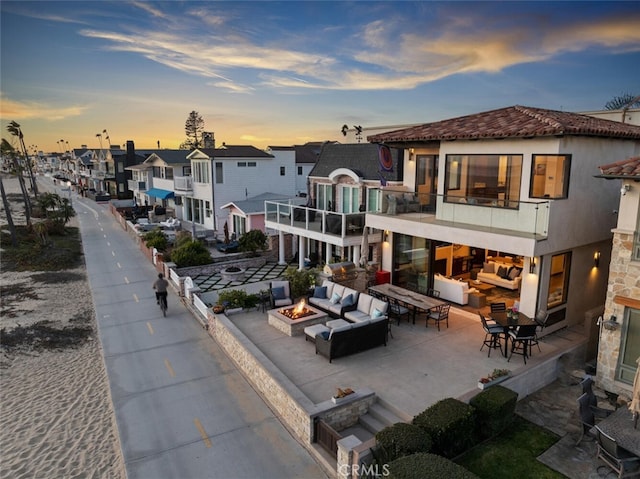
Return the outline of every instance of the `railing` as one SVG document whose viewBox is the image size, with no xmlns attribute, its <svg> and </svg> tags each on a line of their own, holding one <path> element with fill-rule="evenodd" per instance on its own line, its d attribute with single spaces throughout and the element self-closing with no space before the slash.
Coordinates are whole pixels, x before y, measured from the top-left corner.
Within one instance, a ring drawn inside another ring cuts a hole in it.
<svg viewBox="0 0 640 479">
<path fill-rule="evenodd" d="M 269 222 L 301 228 L 339 237 L 356 236 L 361 236 L 363 232 L 365 223 L 365 213 L 338 213 L 290 204 L 271 201 L 265 201 L 265 220 Z"/>
<path fill-rule="evenodd" d="M 191 176 L 175 176 L 174 179 L 174 191 L 193 191 L 193 182 Z"/>
<path fill-rule="evenodd" d="M 341 435 L 328 424 L 321 419 L 317 419 L 315 422 L 315 431 L 314 438 L 317 443 L 336 458 L 337 458 L 338 449 L 337 442 L 342 439 Z"/>
<path fill-rule="evenodd" d="M 392 216 L 400 216 L 411 212 L 413 219 L 429 221 L 445 221 L 462 225 L 473 225 L 528 233 L 546 237 L 548 232 L 550 202 L 545 200 L 541 201 L 523 201 L 501 198 L 494 198 L 450 195 L 408 193 L 404 191 L 397 191 L 385 189 L 382 214 Z"/>
</svg>

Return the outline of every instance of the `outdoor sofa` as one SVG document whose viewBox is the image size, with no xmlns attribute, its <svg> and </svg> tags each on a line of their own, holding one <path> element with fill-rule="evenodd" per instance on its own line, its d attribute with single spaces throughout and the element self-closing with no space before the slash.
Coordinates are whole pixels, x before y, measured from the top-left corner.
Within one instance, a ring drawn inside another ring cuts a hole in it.
<svg viewBox="0 0 640 479">
<path fill-rule="evenodd" d="M 328 332 L 317 334 L 315 338 L 316 353 L 326 357 L 331 363 L 333 359 L 367 350 L 382 345 L 386 346 L 389 323 L 388 317 L 384 316 L 377 319 L 346 324 L 332 329 Z"/>
<path fill-rule="evenodd" d="M 345 312 L 356 309 L 360 292 L 329 280 L 324 280 L 322 286 L 314 288 L 314 292 L 308 299 L 308 303 L 317 308 L 327 313 L 333 318 L 342 318 Z"/>
</svg>

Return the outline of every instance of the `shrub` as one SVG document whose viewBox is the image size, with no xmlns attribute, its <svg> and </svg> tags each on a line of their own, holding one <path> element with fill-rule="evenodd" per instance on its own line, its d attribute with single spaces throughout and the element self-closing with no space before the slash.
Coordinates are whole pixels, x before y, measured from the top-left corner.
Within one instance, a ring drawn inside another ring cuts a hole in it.
<svg viewBox="0 0 640 479">
<path fill-rule="evenodd" d="M 167 239 L 163 232 L 158 228 L 148 232 L 143 235 L 143 240 L 145 241 L 145 245 L 149 248 L 155 248 L 159 251 L 166 251 L 168 244 Z"/>
<path fill-rule="evenodd" d="M 252 294 L 247 294 L 245 290 L 236 289 L 238 290 L 229 289 L 221 291 L 218 296 L 218 303 L 221 304 L 227 308 L 243 308 L 248 309 L 256 306 L 259 300 L 258 295 Z"/>
<path fill-rule="evenodd" d="M 399 458 L 388 464 L 388 474 L 386 477 L 390 479 L 413 479 L 436 478 L 459 479 L 479 479 L 476 475 L 459 465 L 452 462 L 447 459 L 437 455 L 428 453 L 418 453 Z"/>
<path fill-rule="evenodd" d="M 375 437 L 378 448 L 378 459 L 379 463 L 387 463 L 400 457 L 419 452 L 429 452 L 431 447 L 431 439 L 425 431 L 416 425 L 404 423 L 397 423 L 378 432 Z"/>
<path fill-rule="evenodd" d="M 315 284 L 316 274 L 316 269 L 304 270 L 299 270 L 295 267 L 291 266 L 284 271 L 284 278 L 289 281 L 292 298 L 296 299 L 305 296 L 309 293 L 311 286 Z"/>
<path fill-rule="evenodd" d="M 263 231 L 259 230 L 251 230 L 241 235 L 238 241 L 240 250 L 252 253 L 252 255 L 255 255 L 257 250 L 260 249 L 264 251 L 267 247 L 267 237 Z"/>
<path fill-rule="evenodd" d="M 182 240 L 171 252 L 171 260 L 179 267 L 195 266 L 208 264 L 212 263 L 211 255 L 205 246 L 197 240 L 190 240 L 186 241 Z"/>
<path fill-rule="evenodd" d="M 517 393 L 507 388 L 500 385 L 496 385 L 482 391 L 471 399 L 469 404 L 476 409 L 476 417 L 479 433 L 485 438 L 492 437 L 502 431 L 513 422 L 518 395 Z"/>
<path fill-rule="evenodd" d="M 475 409 L 468 404 L 453 398 L 446 398 L 436 403 L 413 418 L 413 423 L 426 431 L 433 441 L 432 452 L 448 458 L 452 458 L 472 447 L 476 442 Z"/>
</svg>

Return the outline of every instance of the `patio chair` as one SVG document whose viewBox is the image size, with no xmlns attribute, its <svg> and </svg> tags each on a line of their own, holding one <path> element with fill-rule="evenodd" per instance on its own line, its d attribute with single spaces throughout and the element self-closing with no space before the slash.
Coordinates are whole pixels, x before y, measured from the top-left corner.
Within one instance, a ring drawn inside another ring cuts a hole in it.
<svg viewBox="0 0 640 479">
<path fill-rule="evenodd" d="M 495 312 L 505 312 L 507 308 L 506 307 L 506 303 L 504 302 L 497 302 L 493 303 L 490 303 L 490 310 L 492 313 Z"/>
<path fill-rule="evenodd" d="M 409 321 L 410 310 L 406 307 L 401 304 L 396 298 L 390 297 L 388 298 L 389 308 L 389 317 L 395 319 L 396 319 L 398 325 L 400 325 L 400 322 L 403 317 Z"/>
<path fill-rule="evenodd" d="M 530 345 L 531 349 L 534 345 L 538 347 L 540 353 L 541 351 L 539 344 L 539 338 L 538 334 L 542 332 L 545 327 L 549 317 L 549 313 L 544 310 L 539 310 L 534 319 L 538 325 L 536 329 L 536 333 L 533 340 L 531 340 Z"/>
<path fill-rule="evenodd" d="M 483 328 L 485 332 L 485 336 L 482 347 L 480 348 L 480 352 L 484 346 L 488 346 L 488 357 L 490 357 L 491 349 L 500 349 L 502 354 L 501 337 L 505 330 L 500 326 L 489 326 L 485 317 L 479 312 L 478 313 L 480 317 Z M 506 348 L 506 342 L 505 344 L 505 350 Z"/>
<path fill-rule="evenodd" d="M 447 303 L 436 307 L 429 310 L 427 317 L 426 324 L 427 328 L 429 320 L 432 320 L 436 322 L 439 332 L 440 330 L 440 323 L 445 321 L 448 329 L 448 319 L 450 307 L 450 304 Z"/>
<path fill-rule="evenodd" d="M 512 344 L 511 348 L 511 352 L 508 359 L 508 363 L 513 355 L 514 354 L 518 354 L 523 356 L 524 362 L 526 365 L 527 359 L 530 355 L 530 343 L 535 337 L 535 332 L 537 327 L 537 323 L 532 325 L 528 325 L 518 326 L 518 328 L 514 330 L 510 330 L 508 334 L 511 339 Z"/>
<path fill-rule="evenodd" d="M 435 298 L 440 298 L 440 291 L 433 289 L 431 289 L 431 288 L 427 290 L 427 296 L 429 296 Z"/>
<path fill-rule="evenodd" d="M 606 434 L 597 426 L 595 426 L 598 449 L 597 458 L 601 460 L 618 474 L 618 478 L 635 477 L 640 477 L 640 457 L 636 456 L 632 453 L 620 447 L 614 438 Z"/>
<path fill-rule="evenodd" d="M 293 300 L 291 297 L 290 286 L 289 281 L 279 280 L 281 281 L 273 281 L 270 283 L 270 287 L 271 307 L 272 309 L 293 304 Z"/>
</svg>

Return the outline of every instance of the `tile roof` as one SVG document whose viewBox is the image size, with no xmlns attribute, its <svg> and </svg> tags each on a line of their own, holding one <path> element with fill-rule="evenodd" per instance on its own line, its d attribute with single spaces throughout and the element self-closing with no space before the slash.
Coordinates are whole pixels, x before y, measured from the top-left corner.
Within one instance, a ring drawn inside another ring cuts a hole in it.
<svg viewBox="0 0 640 479">
<path fill-rule="evenodd" d="M 523 138 L 570 135 L 615 138 L 640 139 L 640 126 L 602 119 L 575 113 L 543 109 L 516 105 L 509 107 L 411 127 L 404 129 L 367 136 L 368 141 L 376 143 L 386 142 L 427 141 L 445 140 Z"/>
<path fill-rule="evenodd" d="M 601 177 L 630 178 L 633 179 L 640 180 L 640 155 L 613 163 L 597 167 L 600 169 L 601 175 L 597 175 Z"/>
<path fill-rule="evenodd" d="M 335 169 L 344 168 L 350 169 L 365 180 L 373 180 L 380 179 L 380 169 L 378 145 L 370 143 L 354 144 L 342 144 L 328 143 L 323 146 L 316 163 L 309 174 L 310 177 L 328 177 Z M 383 176 L 388 181 L 401 181 L 403 176 L 403 150 L 390 147 L 393 163 L 393 172 L 384 172 Z"/>
</svg>

